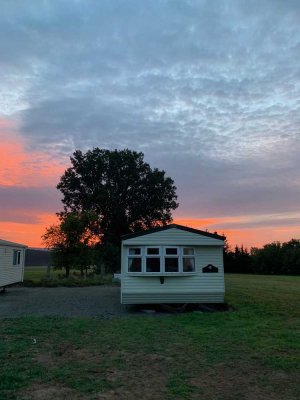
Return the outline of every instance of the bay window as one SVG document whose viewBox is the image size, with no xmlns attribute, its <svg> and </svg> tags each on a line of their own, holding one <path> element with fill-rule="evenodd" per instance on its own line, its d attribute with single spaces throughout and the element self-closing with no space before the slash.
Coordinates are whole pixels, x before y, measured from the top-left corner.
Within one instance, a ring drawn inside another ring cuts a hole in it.
<svg viewBox="0 0 300 400">
<path fill-rule="evenodd" d="M 195 250 L 193 247 L 181 246 L 143 246 L 135 247 L 128 247 L 128 273 L 139 273 L 147 275 L 157 275 L 161 274 L 166 275 L 178 274 L 176 275 L 184 274 L 195 273 Z"/>
</svg>

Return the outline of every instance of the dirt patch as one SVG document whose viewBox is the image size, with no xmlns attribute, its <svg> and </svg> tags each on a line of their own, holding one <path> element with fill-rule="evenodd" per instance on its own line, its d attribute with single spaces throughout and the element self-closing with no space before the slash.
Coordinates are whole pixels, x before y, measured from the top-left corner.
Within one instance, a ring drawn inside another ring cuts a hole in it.
<svg viewBox="0 0 300 400">
<path fill-rule="evenodd" d="M 56 364 L 54 359 L 51 354 L 52 353 L 41 353 L 34 357 L 34 361 L 43 366 L 47 368 L 51 368 L 55 367 Z"/>
<path fill-rule="evenodd" d="M 168 371 L 169 371 L 168 365 L 172 358 L 166 357 L 156 354 L 152 354 L 120 352 L 121 353 L 114 353 L 114 357 L 119 358 L 123 365 L 123 367 L 119 369 L 115 369 L 107 371 L 106 378 L 109 381 L 114 382 L 118 382 L 120 386 L 118 388 L 101 393 L 98 394 L 97 399 L 102 400 L 126 400 L 124 399 L 133 400 L 139 399 L 148 400 L 160 400 L 166 398 L 166 385 L 169 375 Z"/>
<path fill-rule="evenodd" d="M 134 400 L 142 398 L 144 400 L 160 400 L 165 398 L 166 383 L 169 377 L 169 373 L 170 367 L 173 361 L 172 357 L 167 357 L 157 354 L 132 353 L 124 351 L 116 352 L 118 351 L 111 352 L 109 359 L 96 351 L 84 349 L 76 348 L 69 345 L 62 345 L 52 353 L 42 353 L 36 356 L 34 360 L 47 368 L 55 368 L 59 367 L 60 363 L 83 361 L 87 361 L 88 367 L 86 370 L 95 380 L 102 379 L 106 381 L 110 387 L 116 387 L 93 395 L 93 399 L 114 400 Z M 53 398 L 59 400 L 62 398 L 85 399 L 77 394 L 77 397 L 69 396 L 67 392 L 69 390 L 73 393 L 77 393 L 66 387 L 62 386 L 54 386 L 50 386 L 38 387 L 34 390 L 30 389 L 33 400 L 45 400 Z"/>
<path fill-rule="evenodd" d="M 192 398 L 198 399 L 199 391 L 204 399 L 224 400 L 231 400 L 235 399 L 248 400 L 283 400 L 295 400 L 294 394 L 287 392 L 290 383 L 295 382 L 296 376 L 292 376 L 281 371 L 277 373 L 259 365 L 244 363 L 236 363 L 231 366 L 223 364 L 218 364 L 213 368 L 208 369 L 210 370 L 200 372 L 198 376 L 193 377 L 189 382 L 198 389 L 197 396 Z"/>
<path fill-rule="evenodd" d="M 56 384 L 35 384 L 22 393 L 22 399 L 27 400 L 63 400 L 67 399 L 78 400 L 87 400 L 88 398 L 69 388 L 62 385 Z"/>
<path fill-rule="evenodd" d="M 58 366 L 61 361 L 65 362 L 72 361 L 85 361 L 85 360 L 90 362 L 95 361 L 100 362 L 104 358 L 99 354 L 90 350 L 86 349 L 77 348 L 69 344 L 66 345 L 62 344 L 56 349 L 52 352 L 40 353 L 33 358 L 34 361 L 38 363 L 47 368 L 53 368 Z"/>
</svg>

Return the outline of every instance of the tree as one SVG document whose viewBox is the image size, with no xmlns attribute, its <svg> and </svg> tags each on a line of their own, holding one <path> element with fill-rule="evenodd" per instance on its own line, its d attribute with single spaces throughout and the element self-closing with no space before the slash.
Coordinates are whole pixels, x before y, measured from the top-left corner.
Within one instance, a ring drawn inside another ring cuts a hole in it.
<svg viewBox="0 0 300 400">
<path fill-rule="evenodd" d="M 97 221 L 93 226 L 93 233 L 98 236 L 102 243 L 111 243 L 119 246 L 121 235 L 133 232 L 165 225 L 172 222 L 171 211 L 178 207 L 176 192 L 176 188 L 172 179 L 165 176 L 165 171 L 150 168 L 149 164 L 145 162 L 143 153 L 127 150 L 108 150 L 95 148 L 84 153 L 79 150 L 75 151 L 71 160 L 72 166 L 65 171 L 57 187 L 63 194 L 64 211 L 59 214 L 61 218 L 70 212 L 78 214 L 87 212 L 97 216 Z"/>
<path fill-rule="evenodd" d="M 90 265 L 92 261 L 92 250 L 90 245 L 93 240 L 93 236 L 91 228 L 94 220 L 93 216 L 88 213 L 77 214 L 75 213 L 67 213 L 59 217 L 61 222 L 57 225 L 53 225 L 46 229 L 46 231 L 42 238 L 47 248 L 52 249 L 52 260 L 55 267 L 59 269 L 64 268 L 66 273 L 66 277 L 69 277 L 70 269 L 75 268 L 80 269 L 82 277 L 84 269 Z"/>
</svg>

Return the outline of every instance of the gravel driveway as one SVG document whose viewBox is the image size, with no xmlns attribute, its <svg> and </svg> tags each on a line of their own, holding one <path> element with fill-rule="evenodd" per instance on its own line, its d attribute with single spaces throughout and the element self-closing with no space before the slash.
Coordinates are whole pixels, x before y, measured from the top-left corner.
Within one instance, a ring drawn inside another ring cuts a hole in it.
<svg viewBox="0 0 300 400">
<path fill-rule="evenodd" d="M 80 316 L 82 317 L 99 316 L 108 318 L 115 315 L 123 315 L 128 313 L 128 307 L 120 305 L 120 287 L 116 286 L 91 286 L 89 287 L 82 287 L 70 288 L 66 287 L 46 288 L 40 287 L 36 288 L 20 287 L 11 287 L 7 288 L 6 292 L 0 294 L 0 317 L 14 317 L 31 315 L 66 316 Z"/>
</svg>

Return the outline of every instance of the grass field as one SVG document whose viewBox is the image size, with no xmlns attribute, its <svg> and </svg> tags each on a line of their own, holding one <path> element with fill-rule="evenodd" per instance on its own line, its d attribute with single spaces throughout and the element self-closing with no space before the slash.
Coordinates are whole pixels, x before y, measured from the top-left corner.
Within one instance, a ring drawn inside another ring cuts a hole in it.
<svg viewBox="0 0 300 400">
<path fill-rule="evenodd" d="M 36 282 L 40 281 L 40 280 L 45 278 L 47 273 L 47 268 L 45 267 L 25 267 L 24 272 L 24 281 L 28 280 Z M 50 273 L 50 277 L 55 279 L 56 278 L 63 274 L 63 270 L 55 270 L 51 268 Z"/>
<path fill-rule="evenodd" d="M 64 278 L 65 270 L 56 270 L 51 268 L 49 277 L 47 274 L 47 267 L 25 267 L 24 272 L 24 286 L 46 286 L 50 287 L 61 286 L 82 286 L 97 285 L 109 283 L 112 283 L 112 275 L 107 275 L 104 277 L 97 275 L 81 278 L 78 270 L 70 270 L 70 278 Z"/>
<path fill-rule="evenodd" d="M 226 275 L 226 301 L 234 307 L 235 312 L 203 313 L 190 313 L 167 316 L 143 316 L 115 318 L 111 320 L 92 318 L 77 318 L 73 319 L 46 317 L 6 319 L 0 321 L 0 385 L 0 399 L 34 399 L 38 400 L 87 399 L 149 399 L 256 400 L 295 400 L 300 398 L 299 376 L 300 370 L 300 281 L 300 277 Z"/>
</svg>

